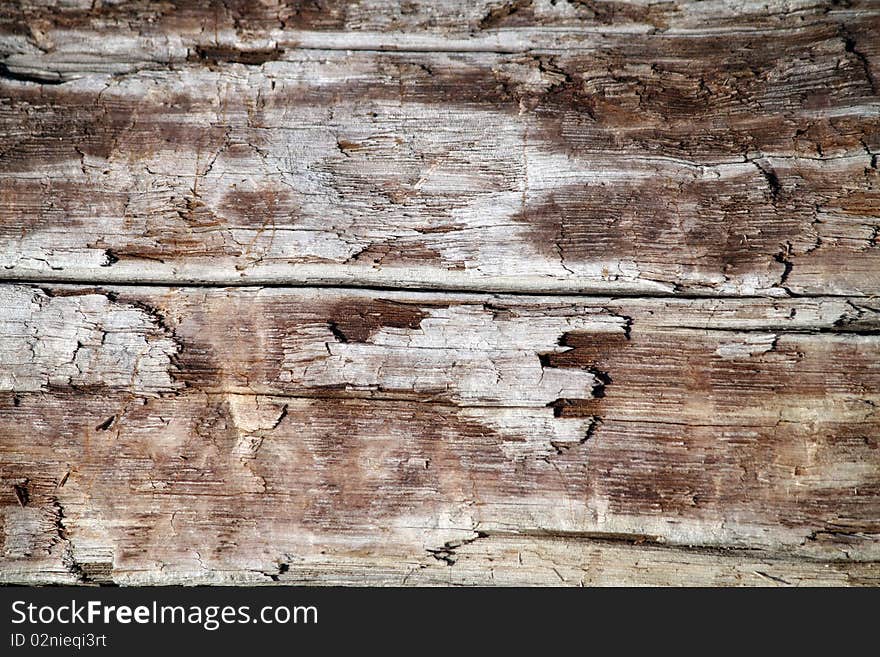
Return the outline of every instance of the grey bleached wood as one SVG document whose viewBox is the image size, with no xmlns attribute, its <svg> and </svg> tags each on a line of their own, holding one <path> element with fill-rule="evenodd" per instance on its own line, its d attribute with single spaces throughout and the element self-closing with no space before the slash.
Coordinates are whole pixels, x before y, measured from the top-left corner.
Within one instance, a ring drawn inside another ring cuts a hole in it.
<svg viewBox="0 0 880 657">
<path fill-rule="evenodd" d="M 1 288 L 7 329 L 0 343 L 0 372 L 27 372 L 28 378 L 0 378 L 0 501 L 3 513 L 2 578 L 8 582 L 226 583 L 293 582 L 576 584 L 877 583 L 880 540 L 878 304 L 855 299 L 629 299 L 234 288 L 224 289 L 6 285 Z"/>
<path fill-rule="evenodd" d="M 669 2 L 562 0 L 439 2 L 34 2 L 0 3 L 0 278 L 35 283 L 0 285 L 0 581 L 7 583 L 136 583 L 877 585 L 880 580 L 880 420 L 878 195 L 880 7 L 873 1 Z M 548 293 L 602 292 L 592 297 L 197 287 L 204 282 L 219 286 L 261 283 Z M 679 297 L 614 299 L 609 293 Z"/>
<path fill-rule="evenodd" d="M 540 536 L 486 535 L 452 548 L 431 563 L 388 560 L 380 565 L 369 559 L 351 557 L 328 560 L 317 558 L 294 559 L 277 577 L 280 582 L 318 584 L 328 581 L 349 585 L 473 586 L 682 586 L 877 586 L 880 581 L 880 568 L 874 563 L 837 562 L 781 559 L 760 551 L 676 549 L 640 542 L 633 536 L 608 541 L 597 538 L 570 536 L 544 537 Z M 453 567 L 445 567 L 451 560 Z"/>
<path fill-rule="evenodd" d="M 871 295 L 880 292 L 878 169 L 880 110 L 876 77 L 880 15 L 875 3 L 854 3 L 843 11 L 829 3 L 528 3 L 415 4 L 406 12 L 345 3 L 314 12 L 299 4 L 247 9 L 235 3 L 204 9 L 131 3 L 100 9 L 45 10 L 29 5 L 6 16 L 0 125 L 6 138 L 0 162 L 0 261 L 5 279 L 86 282 L 172 282 L 332 284 L 451 289 L 726 295 Z M 388 44 L 440 52 L 377 52 Z M 494 52 L 487 38 L 525 52 Z M 368 50 L 344 51 L 346 42 Z"/>
</svg>

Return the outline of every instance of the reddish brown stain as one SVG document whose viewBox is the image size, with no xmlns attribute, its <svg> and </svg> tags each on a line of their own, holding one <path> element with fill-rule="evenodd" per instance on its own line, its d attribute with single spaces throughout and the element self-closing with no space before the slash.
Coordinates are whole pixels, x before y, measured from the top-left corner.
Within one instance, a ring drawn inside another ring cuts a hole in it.
<svg viewBox="0 0 880 657">
<path fill-rule="evenodd" d="M 286 226 L 295 225 L 300 211 L 297 203 L 288 189 L 273 187 L 267 187 L 255 190 L 239 189 L 234 186 L 225 195 L 217 210 L 218 215 L 222 218 L 223 225 L 234 225 L 252 227 L 262 227 L 269 231 L 277 222 Z"/>
<path fill-rule="evenodd" d="M 534 25 L 536 16 L 533 10 L 533 0 L 512 0 L 491 7 L 487 13 L 481 18 L 478 24 L 480 29 L 508 28 L 518 26 Z"/>
<path fill-rule="evenodd" d="M 344 28 L 347 24 L 348 3 L 342 0 L 296 0 L 283 2 L 279 15 L 283 27 L 287 29 L 322 30 L 336 30 Z M 240 5 L 246 12 L 253 11 L 251 2 L 242 1 Z"/>
<path fill-rule="evenodd" d="M 562 257 L 567 265 L 601 259 L 611 253 L 641 263 L 663 262 L 674 252 L 675 261 L 730 276 L 768 270 L 782 243 L 794 240 L 797 250 L 809 250 L 816 242 L 810 228 L 816 216 L 812 201 L 822 198 L 800 188 L 802 178 L 786 173 L 777 189 L 772 192 L 758 169 L 729 180 L 699 181 L 684 173 L 678 179 L 660 178 L 637 185 L 629 182 L 597 183 L 555 189 L 547 199 L 527 206 L 513 218 L 529 226 L 530 241 L 536 250 L 549 259 Z"/>
<path fill-rule="evenodd" d="M 352 301 L 334 304 L 327 314 L 330 327 L 339 342 L 367 342 L 372 334 L 384 327 L 414 330 L 418 329 L 422 320 L 428 316 L 429 312 L 418 305 L 380 299 Z"/>
<path fill-rule="evenodd" d="M 221 46 L 201 45 L 195 47 L 188 57 L 188 61 L 195 61 L 215 64 L 238 63 L 248 65 L 260 65 L 267 62 L 281 59 L 285 51 L 279 48 L 263 49 L 239 49 Z"/>
<path fill-rule="evenodd" d="M 618 25 L 630 23 L 649 24 L 662 31 L 668 27 L 668 19 L 681 11 L 677 2 L 661 2 L 642 5 L 621 2 L 588 0 L 566 0 L 571 5 L 577 10 L 579 15 L 585 15 L 603 25 Z"/>
<path fill-rule="evenodd" d="M 207 26 L 218 31 L 233 30 L 249 33 L 289 27 L 299 29 L 337 29 L 343 26 L 346 2 L 319 0 L 289 0 L 279 3 L 250 2 L 246 0 L 225 0 L 221 3 L 193 4 L 184 0 L 171 0 L 159 3 L 134 1 L 109 4 L 97 3 L 90 7 L 41 6 L 23 5 L 7 13 L 1 26 L 6 30 L 27 34 L 33 24 L 62 29 L 83 29 L 99 31 L 109 25 L 121 29 L 129 29 L 133 24 L 151 32 L 179 31 L 197 34 Z"/>
<path fill-rule="evenodd" d="M 454 269 L 461 265 L 444 265 L 444 259 L 439 249 L 429 246 L 420 240 L 390 240 L 384 242 L 372 244 L 358 251 L 346 261 L 346 264 L 368 264 L 373 266 L 392 265 L 396 264 L 427 265 L 431 264 L 445 266 Z"/>
</svg>

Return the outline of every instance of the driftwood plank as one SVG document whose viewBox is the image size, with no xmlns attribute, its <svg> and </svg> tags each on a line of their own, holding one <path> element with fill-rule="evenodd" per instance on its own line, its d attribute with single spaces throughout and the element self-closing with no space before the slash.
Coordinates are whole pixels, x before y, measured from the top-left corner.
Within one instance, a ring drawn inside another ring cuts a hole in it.
<svg viewBox="0 0 880 657">
<path fill-rule="evenodd" d="M 46 11 L 27 3 L 6 15 L 0 44 L 6 53 L 0 88 L 0 129 L 5 137 L 0 162 L 0 260 L 6 280 L 345 284 L 504 291 L 587 291 L 702 295 L 873 294 L 880 292 L 878 153 L 880 149 L 880 98 L 877 87 L 880 13 L 876 3 L 854 3 L 843 11 L 829 3 L 736 3 L 670 3 L 516 2 L 413 4 L 410 11 L 374 11 L 373 3 L 296 4 L 246 10 L 241 2 L 207 9 L 140 3 Z M 380 52 L 392 42 L 408 52 Z"/>
<path fill-rule="evenodd" d="M 865 299 L 625 299 L 235 288 L 231 289 L 5 285 L 0 290 L 4 310 L 0 356 L 0 466 L 4 581 L 156 583 L 184 582 L 461 583 L 877 583 L 880 525 L 879 306 Z"/>
<path fill-rule="evenodd" d="M 663 584 L 735 585 L 880 584 L 880 190 L 880 5 L 871 0 L 724 1 L 478 0 L 474 2 L 97 2 L 0 2 L 0 411 L 0 583 Z"/>
<path fill-rule="evenodd" d="M 852 27 L 855 21 L 879 13 L 874 0 L 772 0 L 768 2 L 717 0 L 690 2 L 679 0 L 618 2 L 611 0 L 474 0 L 464 3 L 453 0 L 418 0 L 393 4 L 380 0 L 336 0 L 264 2 L 233 0 L 212 3 L 125 1 L 107 3 L 84 0 L 47 1 L 23 0 L 3 3 L 0 30 L 12 74 L 34 74 L 50 82 L 87 68 L 112 72 L 184 62 L 201 49 L 208 58 L 258 64 L 284 50 L 305 49 L 520 52 L 539 49 L 580 50 L 610 36 L 623 35 L 632 40 L 651 36 L 680 35 L 692 36 L 750 34 L 756 38 L 776 38 L 780 33 L 818 25 L 838 26 L 855 36 L 868 34 Z M 877 56 L 876 44 L 863 43 L 859 51 L 867 57 Z"/>
</svg>

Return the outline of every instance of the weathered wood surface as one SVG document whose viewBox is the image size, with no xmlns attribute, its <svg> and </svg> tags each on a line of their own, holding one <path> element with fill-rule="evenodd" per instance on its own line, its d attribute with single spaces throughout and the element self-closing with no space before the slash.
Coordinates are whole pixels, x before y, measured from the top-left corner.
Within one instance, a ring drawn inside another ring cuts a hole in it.
<svg viewBox="0 0 880 657">
<path fill-rule="evenodd" d="M 261 289 L 106 288 L 5 286 L 0 289 L 5 314 L 0 364 L 0 434 L 6 581 L 135 583 L 280 581 L 550 583 L 880 583 L 880 495 L 879 307 L 841 299 L 779 300 L 659 300 L 568 297 L 553 298 Z"/>
<path fill-rule="evenodd" d="M 124 3 L 92 8 L 90 2 L 41 9 L 31 2 L 3 14 L 0 48 L 6 53 L 0 88 L 0 126 L 5 139 L 0 160 L 1 270 L 6 280 L 344 284 L 497 291 L 573 291 L 724 295 L 873 294 L 880 292 L 878 153 L 880 149 L 879 3 L 678 3 L 536 2 L 419 3 L 230 3 L 194 10 L 189 3 Z"/>
<path fill-rule="evenodd" d="M 880 3 L 873 0 L 734 2 L 560 0 L 215 2 L 0 1 L 0 583 L 138 583 L 880 585 Z"/>
</svg>

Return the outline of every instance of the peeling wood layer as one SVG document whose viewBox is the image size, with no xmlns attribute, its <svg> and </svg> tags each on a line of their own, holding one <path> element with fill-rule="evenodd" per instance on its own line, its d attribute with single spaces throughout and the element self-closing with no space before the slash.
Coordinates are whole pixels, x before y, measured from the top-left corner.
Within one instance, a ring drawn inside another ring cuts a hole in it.
<svg viewBox="0 0 880 657">
<path fill-rule="evenodd" d="M 123 306 L 102 295 L 50 296 L 39 290 L 6 286 L 0 289 L 0 306 L 4 311 L 0 324 L 3 340 L 0 344 L 0 391 L 31 392 L 70 388 L 83 389 L 108 386 L 128 388 L 141 394 L 156 394 L 172 391 L 180 385 L 173 382 L 169 371 L 178 347 L 156 320 L 137 306 Z"/>
<path fill-rule="evenodd" d="M 230 3 L 197 10 L 188 3 L 130 3 L 45 10 L 25 2 L 0 24 L 0 128 L 5 136 L 0 163 L 0 273 L 8 280 L 91 282 L 330 284 L 497 291 L 724 295 L 872 295 L 880 292 L 878 154 L 880 150 L 880 98 L 877 87 L 880 17 L 875 3 L 680 3 L 534 2 L 416 3 L 378 12 L 372 3 Z M 406 52 L 382 52 L 391 41 Z"/>
<path fill-rule="evenodd" d="M 11 328 L 0 341 L 0 371 L 34 375 L 6 380 L 0 396 L 0 493 L 3 581 L 106 583 L 317 583 L 652 584 L 877 584 L 880 537 L 880 454 L 878 447 L 880 307 L 859 299 L 630 299 L 235 288 L 219 289 L 6 286 L 0 288 Z M 62 333 L 57 314 L 62 306 L 73 318 Z"/>
</svg>

